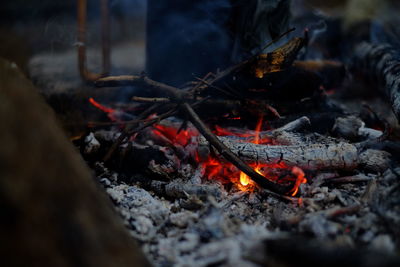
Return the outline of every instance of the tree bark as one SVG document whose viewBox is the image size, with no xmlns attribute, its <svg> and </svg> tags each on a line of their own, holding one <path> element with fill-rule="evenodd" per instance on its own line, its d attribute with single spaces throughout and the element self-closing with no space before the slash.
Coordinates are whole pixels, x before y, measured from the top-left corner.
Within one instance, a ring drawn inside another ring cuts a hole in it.
<svg viewBox="0 0 400 267">
<path fill-rule="evenodd" d="M 0 59 L 0 124 L 2 128 L 0 132 L 0 205 L 1 209 L 0 222 L 0 253 L 3 266 L 143 266 L 149 264 L 122 224 L 112 207 L 110 200 L 101 191 L 93 181 L 90 172 L 78 153 L 68 141 L 57 123 L 52 111 L 39 96 L 31 83 L 10 63 Z"/>
</svg>

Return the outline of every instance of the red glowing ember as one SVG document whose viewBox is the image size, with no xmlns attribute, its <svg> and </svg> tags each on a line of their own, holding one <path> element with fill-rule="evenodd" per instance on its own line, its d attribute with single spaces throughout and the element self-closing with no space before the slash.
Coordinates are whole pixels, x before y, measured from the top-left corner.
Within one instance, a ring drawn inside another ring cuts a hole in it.
<svg viewBox="0 0 400 267">
<path fill-rule="evenodd" d="M 182 146 L 186 146 L 189 142 L 192 136 L 196 136 L 198 135 L 197 131 L 195 131 L 192 129 L 177 131 L 179 130 L 175 128 L 157 124 L 152 127 L 156 128 L 152 131 L 155 133 L 163 136 L 169 140 L 170 140 L 171 144 L 178 144 Z"/>
<path fill-rule="evenodd" d="M 89 98 L 89 101 L 93 106 L 106 113 L 114 113 L 116 110 L 105 106 L 99 103 L 92 98 Z"/>
<path fill-rule="evenodd" d="M 118 109 L 114 109 L 106 106 L 96 101 L 92 98 L 89 98 L 89 103 L 94 106 L 94 107 L 107 114 L 108 117 L 111 121 L 116 122 L 122 122 L 128 120 L 133 119 L 133 116 L 130 114 L 122 110 Z"/>
</svg>

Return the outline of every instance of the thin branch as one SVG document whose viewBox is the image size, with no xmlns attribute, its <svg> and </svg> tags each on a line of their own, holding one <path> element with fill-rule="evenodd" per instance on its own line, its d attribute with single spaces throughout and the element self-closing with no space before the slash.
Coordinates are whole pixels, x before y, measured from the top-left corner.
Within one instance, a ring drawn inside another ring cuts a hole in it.
<svg viewBox="0 0 400 267">
<path fill-rule="evenodd" d="M 142 97 L 134 96 L 130 99 L 135 102 L 146 103 L 170 103 L 171 101 L 170 99 L 166 98 L 154 98 Z"/>
<path fill-rule="evenodd" d="M 140 120 L 134 119 L 136 120 L 122 121 L 102 122 L 90 121 L 86 124 L 84 125 L 89 125 L 87 126 L 91 128 L 94 127 L 98 127 L 111 126 L 126 125 L 135 124 L 147 121 L 145 120 Z"/>
<path fill-rule="evenodd" d="M 159 104 L 154 104 L 145 110 L 138 116 L 137 121 L 136 123 L 128 124 L 130 125 L 125 125 L 125 127 L 122 133 L 121 134 L 111 147 L 105 156 L 104 155 L 103 161 L 106 162 L 109 160 L 116 150 L 121 144 L 124 140 L 126 138 L 130 135 L 129 134 L 133 127 L 140 123 L 139 121 L 149 116 L 155 109 L 159 107 Z"/>
<path fill-rule="evenodd" d="M 181 100 L 184 96 L 187 93 L 183 91 L 169 85 L 155 81 L 145 76 L 125 75 L 120 76 L 110 76 L 103 78 L 101 78 L 95 81 L 95 85 L 99 87 L 105 87 L 122 86 L 126 85 L 135 86 L 145 86 L 152 89 L 157 92 L 161 94 L 166 94 L 176 100 Z"/>
<path fill-rule="evenodd" d="M 197 80 L 202 83 L 208 87 L 214 88 L 215 89 L 223 93 L 228 96 L 236 98 L 240 96 L 235 96 L 235 95 L 225 90 L 214 85 L 213 85 L 207 81 L 203 79 L 196 77 Z"/>
<path fill-rule="evenodd" d="M 129 132 L 129 136 L 133 135 L 135 133 L 139 132 L 148 127 L 152 125 L 161 121 L 162 120 L 177 114 L 178 110 L 177 109 L 173 109 L 160 115 L 150 120 L 134 129 Z"/>
</svg>

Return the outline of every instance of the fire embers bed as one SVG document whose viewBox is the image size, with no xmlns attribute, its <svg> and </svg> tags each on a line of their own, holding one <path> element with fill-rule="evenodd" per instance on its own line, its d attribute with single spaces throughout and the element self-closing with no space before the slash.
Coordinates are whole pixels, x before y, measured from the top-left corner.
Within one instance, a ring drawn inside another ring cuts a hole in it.
<svg viewBox="0 0 400 267">
<path fill-rule="evenodd" d="M 356 258 L 360 266 L 375 265 L 356 255 L 374 255 L 374 264 L 390 266 L 399 259 L 385 256 L 398 248 L 398 230 L 395 226 L 400 220 L 400 212 L 396 206 L 399 200 L 398 145 L 389 139 L 389 129 L 373 111 L 366 109 L 365 114 L 350 113 L 328 96 L 326 89 L 332 89 L 333 83 L 323 83 L 320 66 L 336 70 L 331 78 L 341 75 L 343 66 L 328 61 L 320 64 L 313 62 L 292 62 L 303 43 L 302 39 L 296 38 L 263 57 L 254 57 L 228 69 L 209 74 L 179 89 L 144 76 L 127 76 L 107 77 L 96 81 L 96 86 L 133 86 L 139 89 L 130 108 L 137 108 L 135 112 L 127 113 L 122 109 L 111 109 L 91 100 L 92 105 L 106 113 L 113 122 L 96 124 L 109 130 L 92 131 L 80 144 L 81 151 L 112 198 L 132 233 L 156 266 L 182 265 L 197 266 L 220 265 L 250 266 L 275 262 L 279 266 L 304 264 L 313 265 L 351 266 Z M 313 248 L 314 252 L 301 255 L 294 264 L 287 256 L 299 251 L 292 251 L 294 247 Z M 338 249 L 344 249 L 343 257 L 336 257 Z M 288 235 L 294 244 L 287 245 Z"/>
<path fill-rule="evenodd" d="M 175 119 L 164 120 L 139 132 L 118 148 L 111 160 L 106 165 L 100 160 L 120 135 L 120 129 L 94 131 L 87 135 L 81 145 L 81 151 L 96 173 L 97 178 L 105 187 L 135 239 L 139 241 L 144 251 L 156 266 L 206 266 L 214 264 L 252 266 L 271 260 L 284 261 L 276 252 L 267 252 L 279 247 L 279 251 L 288 236 L 317 237 L 312 240 L 291 238 L 299 246 L 315 246 L 315 242 L 323 242 L 319 249 L 339 248 L 351 252 L 346 260 L 351 261 L 353 248 L 380 250 L 377 257 L 385 261 L 389 259 L 381 256 L 395 250 L 400 220 L 399 199 L 399 169 L 391 169 L 391 155 L 376 143 L 381 143 L 382 132 L 367 128 L 360 119 L 353 116 L 337 117 L 331 127 L 331 136 L 318 134 L 309 118 L 301 117 L 273 129 L 266 129 L 269 123 L 260 117 L 255 128 L 211 127 L 220 140 L 266 179 L 293 187 L 288 195 L 279 195 L 259 187 L 229 162 L 223 159 L 194 128 L 190 123 L 182 128 L 182 121 Z M 334 260 L 333 258 L 320 259 L 320 264 Z M 354 123 L 355 119 L 361 123 Z"/>
</svg>

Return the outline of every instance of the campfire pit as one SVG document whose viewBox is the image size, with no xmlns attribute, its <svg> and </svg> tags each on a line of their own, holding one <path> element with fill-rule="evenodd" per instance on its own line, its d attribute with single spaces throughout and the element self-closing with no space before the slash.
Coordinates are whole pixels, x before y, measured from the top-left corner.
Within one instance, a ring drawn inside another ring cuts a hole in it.
<svg viewBox="0 0 400 267">
<path fill-rule="evenodd" d="M 360 117 L 352 114 L 333 104 L 326 91 L 320 89 L 322 80 L 310 93 L 309 89 L 283 100 L 280 90 L 266 84 L 278 72 L 280 78 L 295 72 L 297 77 L 307 79 L 317 74 L 311 62 L 293 62 L 304 40 L 295 39 L 267 54 L 259 55 L 218 73 L 209 74 L 181 89 L 155 81 L 145 76 L 112 76 L 99 79 L 94 83 L 99 87 L 132 85 L 145 89 L 143 95 L 136 95 L 131 98 L 139 112 L 135 119 L 123 120 L 125 111 L 104 106 L 91 99 L 91 104 L 109 116 L 113 124 L 123 128 L 96 131 L 86 138 L 81 147 L 99 172 L 99 177 L 130 226 L 134 236 L 143 242 L 145 251 L 158 264 L 166 263 L 197 265 L 207 265 L 223 262 L 227 264 L 247 264 L 259 261 L 254 254 L 255 245 L 266 239 L 284 239 L 283 229 L 299 234 L 310 235 L 347 249 L 358 244 L 369 235 L 374 235 L 369 246 L 387 246 L 378 242 L 387 242 L 390 235 L 373 234 L 361 226 L 362 220 L 371 223 L 381 217 L 370 206 L 383 189 L 382 183 L 384 179 L 395 180 L 396 171 L 393 167 L 392 155 L 383 146 L 389 130 L 381 131 L 367 127 Z M 244 91 L 244 85 L 261 88 L 256 90 L 252 87 Z M 332 68 L 342 68 L 341 64 L 335 63 Z M 331 111 L 320 117 L 314 114 Z M 291 121 L 285 117 L 298 118 Z"/>
<path fill-rule="evenodd" d="M 55 55 L 37 55 L 31 59 L 30 75 L 57 113 L 72 142 L 94 174 L 93 180 L 99 183 L 112 201 L 127 229 L 149 261 L 156 266 L 260 266 L 292 266 L 300 264 L 324 265 L 395 266 L 399 265 L 400 177 L 398 130 L 398 36 L 390 31 L 391 24 L 399 19 L 390 17 L 383 24 L 390 33 L 382 40 L 374 31 L 375 19 L 353 22 L 350 18 L 316 13 L 320 1 L 269 0 L 258 1 L 222 0 L 193 1 L 189 4 L 174 0 L 157 6 L 156 1 L 148 1 L 146 66 L 132 75 L 129 68 L 120 68 L 116 59 L 111 62 L 111 51 L 125 55 L 126 46 L 109 47 L 115 37 L 115 28 L 112 24 L 113 11 L 106 0 L 98 1 L 102 25 L 102 62 L 86 53 L 92 29 L 88 28 L 91 1 L 78 0 L 78 39 L 75 69 L 66 64 L 58 69 L 51 62 Z M 59 52 L 60 62 L 71 54 Z M 177 22 L 188 22 L 180 29 L 176 28 Z M 353 29 L 359 30 L 359 36 L 349 34 Z M 315 9 L 307 9 L 305 2 L 310 2 Z M 394 4 L 386 0 L 384 10 Z M 134 41 L 144 43 L 142 35 Z M 329 7 L 323 7 L 324 12 L 333 12 Z M 145 52 L 135 52 L 144 58 Z"/>
</svg>

